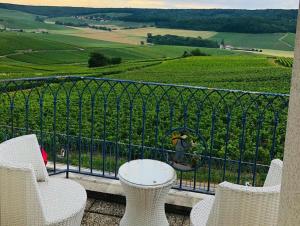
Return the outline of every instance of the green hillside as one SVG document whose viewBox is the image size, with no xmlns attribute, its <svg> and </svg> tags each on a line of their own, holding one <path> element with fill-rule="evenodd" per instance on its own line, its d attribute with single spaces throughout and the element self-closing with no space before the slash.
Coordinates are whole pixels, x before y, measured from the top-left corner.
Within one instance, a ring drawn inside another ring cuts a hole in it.
<svg viewBox="0 0 300 226">
<path fill-rule="evenodd" d="M 293 51 L 294 47 L 295 33 L 275 33 L 259 34 L 239 33 L 219 32 L 210 39 L 220 42 L 224 39 L 226 44 L 232 45 L 236 47 L 243 47 L 263 49 L 270 49 L 288 51 Z M 37 15 L 19 11 L 4 9 L 0 8 L 0 27 L 15 28 L 28 30 L 39 29 L 46 29 L 50 32 L 53 31 L 63 33 L 67 30 L 73 29 L 63 26 L 40 22 L 36 20 Z M 57 18 L 51 18 L 43 17 L 49 21 L 54 21 L 59 20 L 65 22 L 97 24 L 127 27 L 139 27 L 144 24 L 128 21 L 122 21 L 123 16 L 117 17 L 109 14 L 112 20 L 102 21 L 84 19 L 80 19 L 68 16 Z M 85 47 L 108 47 L 111 43 L 107 42 L 76 37 L 70 35 L 62 41 L 66 44 L 70 44 Z M 60 36 L 52 34 L 47 37 L 50 40 L 59 41 Z M 2 47 L 0 50 L 3 53 Z M 1 39 L 0 41 L 0 48 L 1 46 Z M 94 13 L 89 15 L 95 15 Z"/>
<path fill-rule="evenodd" d="M 134 8 L 94 8 L 72 7 L 35 6 L 29 6 L 19 5 L 0 3 L 0 7 L 7 9 L 18 10 L 29 13 L 51 17 L 64 17 L 88 15 L 106 14 L 111 19 L 115 20 L 116 18 L 120 21 L 140 23 L 152 23 L 161 28 L 171 28 L 207 31 L 250 33 L 269 33 L 280 32 L 284 33 L 289 32 L 295 32 L 297 16 L 298 10 L 274 9 L 256 10 L 234 9 L 156 9 Z"/>
<path fill-rule="evenodd" d="M 282 67 L 274 63 L 274 59 L 261 56 L 252 56 L 254 55 L 242 56 L 221 56 L 193 57 L 184 59 L 180 59 L 164 62 L 162 64 L 148 68 L 133 72 L 109 76 L 112 78 L 118 78 L 132 80 L 183 84 L 199 86 L 204 86 L 214 88 L 221 88 L 247 90 L 287 93 L 289 90 L 291 73 L 291 69 Z"/>
<path fill-rule="evenodd" d="M 38 52 L 25 54 L 13 55 L 8 58 L 23 62 L 46 65 L 44 64 L 75 64 L 82 63 L 86 65 L 88 57 L 88 53 L 85 51 L 81 51 L 76 50 L 72 51 L 50 51 Z"/>
<path fill-rule="evenodd" d="M 107 77 L 122 79 L 149 81 L 183 84 L 223 88 L 275 92 L 288 92 L 291 73 L 291 69 L 279 65 L 275 63 L 276 58 L 209 48 L 201 48 L 201 51 L 210 55 L 206 57 L 194 57 L 175 59 L 181 57 L 184 51 L 188 51 L 194 49 L 193 47 L 173 46 L 139 46 L 107 42 L 64 35 L 22 33 L 10 32 L 0 32 L 0 68 L 0 78 L 10 78 L 58 75 L 79 75 Z M 121 57 L 124 62 L 120 65 L 111 66 L 100 68 L 91 69 L 87 67 L 87 63 L 89 55 L 92 51 L 100 52 L 110 57 Z"/>
<path fill-rule="evenodd" d="M 9 28 L 18 29 L 47 29 L 51 30 L 62 29 L 61 27 L 56 25 L 43 23 L 35 20 L 36 19 L 36 15 L 31 14 L 13 10 L 1 9 L 0 7 L 0 25 L 3 25 Z"/>
<path fill-rule="evenodd" d="M 92 39 L 79 37 L 74 36 L 70 35 L 65 35 L 65 31 L 64 30 L 60 30 L 58 34 L 53 34 L 53 33 L 45 35 L 40 35 L 39 38 L 43 40 L 48 40 L 78 47 L 79 48 L 86 48 L 105 47 L 125 47 L 123 46 L 125 45 L 112 42 L 110 42 L 99 40 Z"/>
<path fill-rule="evenodd" d="M 46 50 L 74 50 L 77 48 L 74 46 L 72 46 L 68 44 L 57 41 L 48 40 L 44 37 L 49 35 L 45 34 L 36 34 L 20 32 L 0 32 L 0 55 L 10 54 L 15 53 L 19 51 L 23 51 Z"/>
<path fill-rule="evenodd" d="M 156 59 L 180 57 L 183 53 L 185 51 L 193 49 L 192 47 L 168 46 L 140 46 L 120 44 L 77 37 L 67 35 L 51 34 L 37 34 L 21 32 L 0 32 L 0 55 L 9 57 L 8 58 L 23 62 L 37 64 L 70 64 L 87 63 L 90 52 L 96 51 L 111 57 L 120 57 L 124 60 L 139 60 Z M 216 49 L 202 48 L 202 51 L 211 55 L 220 55 L 235 54 L 233 53 Z"/>
<path fill-rule="evenodd" d="M 292 46 L 296 45 L 295 44 L 295 34 L 293 33 L 287 33 L 286 36 L 281 40 L 287 43 Z"/>
<path fill-rule="evenodd" d="M 289 33 L 288 32 L 288 36 L 283 40 L 285 41 L 279 40 L 284 37 L 285 37 L 286 33 L 281 33 L 259 34 L 253 34 L 235 33 L 231 33 L 221 32 L 210 38 L 219 42 L 220 42 L 224 39 L 225 40 L 225 44 L 230 45 L 232 45 L 236 47 L 259 48 L 260 49 L 271 49 L 289 51 L 293 51 L 294 47 L 295 34 Z M 291 45 L 287 45 L 284 41 L 288 42 Z"/>
</svg>

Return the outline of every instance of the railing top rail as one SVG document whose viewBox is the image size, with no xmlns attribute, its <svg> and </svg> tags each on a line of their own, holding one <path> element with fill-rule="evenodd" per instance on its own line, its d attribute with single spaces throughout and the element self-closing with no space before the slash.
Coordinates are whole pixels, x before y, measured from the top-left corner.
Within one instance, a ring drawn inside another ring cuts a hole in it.
<svg viewBox="0 0 300 226">
<path fill-rule="evenodd" d="M 154 85 L 158 86 L 171 87 L 186 88 L 204 90 L 217 91 L 234 93 L 249 94 L 258 95 L 273 96 L 288 97 L 291 95 L 287 94 L 267 92 L 246 91 L 242 90 L 223 89 L 219 88 L 212 88 L 200 86 L 183 85 L 175 84 L 162 83 L 152 82 L 137 81 L 129 80 L 116 79 L 106 78 L 101 77 L 101 78 L 96 77 L 82 76 L 48 76 L 46 77 L 36 77 L 28 78 L 6 79 L 0 79 L 0 84 L 3 83 L 15 82 L 30 81 L 44 81 L 51 82 L 63 80 L 77 81 L 84 80 L 92 80 L 113 82 L 126 83 L 138 84 L 149 85 Z"/>
</svg>

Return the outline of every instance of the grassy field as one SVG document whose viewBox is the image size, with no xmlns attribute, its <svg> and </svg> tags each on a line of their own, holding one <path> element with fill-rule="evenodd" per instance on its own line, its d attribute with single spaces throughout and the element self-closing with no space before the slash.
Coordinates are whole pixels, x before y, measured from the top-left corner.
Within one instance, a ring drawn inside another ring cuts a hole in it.
<svg viewBox="0 0 300 226">
<path fill-rule="evenodd" d="M 257 52 L 257 54 L 267 55 L 272 56 L 287 57 L 292 57 L 293 59 L 294 55 L 294 51 L 286 51 L 278 50 L 266 49 L 262 49 L 262 53 Z"/>
<path fill-rule="evenodd" d="M 181 36 L 194 37 L 199 37 L 199 36 L 205 39 L 212 37 L 217 34 L 217 32 L 209 31 L 198 31 L 190 30 L 174 29 L 160 28 L 152 27 L 148 27 L 146 28 L 132 29 L 128 29 L 120 31 L 128 35 L 129 36 L 146 37 L 148 33 L 152 33 L 154 35 L 165 35 L 169 34 Z"/>
<path fill-rule="evenodd" d="M 76 51 L 78 50 L 71 51 L 67 51 L 64 50 L 60 51 L 45 51 L 29 53 L 25 54 L 14 55 L 7 57 L 14 60 L 23 62 L 28 63 L 33 63 L 38 65 L 57 64 L 82 64 L 86 65 L 89 54 L 85 51 Z"/>
<path fill-rule="evenodd" d="M 291 33 L 290 33 L 286 34 L 286 36 L 281 40 L 283 41 L 290 45 L 294 47 L 295 43 L 295 34 Z"/>
<path fill-rule="evenodd" d="M 36 34 L 20 32 L 0 32 L 0 55 L 4 56 L 2 55 L 10 54 L 22 51 L 27 51 L 54 50 L 76 50 L 76 46 L 69 45 L 69 44 L 58 41 L 54 41 L 46 39 L 47 34 Z"/>
<path fill-rule="evenodd" d="M 211 37 L 211 39 L 216 40 L 220 42 L 223 38 L 224 39 L 226 44 L 235 46 L 236 47 L 245 47 L 249 48 L 268 49 L 279 50 L 288 51 L 293 51 L 294 43 L 295 42 L 291 41 L 295 39 L 295 34 L 288 34 L 284 40 L 280 40 L 283 36 L 284 38 L 286 34 L 282 33 L 266 34 L 253 34 L 233 33 L 229 33 L 221 32 L 214 35 L 216 36 Z M 285 43 L 286 39 L 289 44 Z"/>
<path fill-rule="evenodd" d="M 145 23 L 130 23 L 122 21 L 110 20 L 101 21 L 82 19 L 84 18 L 66 17 L 61 17 L 59 18 L 52 18 L 48 20 L 54 22 L 54 21 L 69 22 L 76 24 L 86 23 L 92 25 L 101 25 L 115 28 L 118 29 L 111 32 L 109 32 L 83 28 L 77 28 L 77 31 L 73 32 L 72 35 L 91 38 L 95 39 L 112 41 L 130 44 L 138 44 L 146 39 L 147 33 L 151 33 L 155 35 L 161 35 L 170 34 L 182 36 L 195 37 L 201 36 L 203 38 L 210 38 L 219 42 L 224 39 L 226 43 L 238 47 L 266 49 L 270 49 L 286 51 L 293 51 L 294 46 L 295 34 L 290 33 L 260 34 L 247 34 L 239 33 L 219 32 L 197 31 L 190 30 L 170 29 L 155 28 L 154 26 L 150 27 L 142 27 L 152 25 Z M 122 29 L 124 28 L 134 28 L 132 29 Z M 123 15 L 115 15 L 119 17 Z M 114 19 L 114 15 L 109 15 L 113 17 Z"/>
<path fill-rule="evenodd" d="M 114 30 L 110 32 L 106 31 L 98 30 L 87 28 L 75 28 L 66 33 L 70 35 L 94 39 L 99 40 L 111 41 L 128 44 L 132 44 L 139 45 L 141 41 L 146 41 L 147 33 L 151 33 L 154 35 L 164 35 L 169 34 L 181 36 L 196 37 L 209 38 L 214 36 L 217 32 L 199 31 L 184 30 L 176 29 L 166 29 L 151 27 L 145 28 L 123 29 Z"/>
<path fill-rule="evenodd" d="M 151 33 L 155 35 L 160 35 L 171 34 L 180 36 L 195 37 L 199 37 L 206 38 L 218 41 L 220 43 L 224 38 L 226 45 L 231 45 L 237 47 L 252 48 L 263 49 L 270 53 L 270 50 L 283 51 L 290 53 L 293 51 L 294 47 L 295 34 L 288 33 L 288 34 L 281 33 L 269 34 L 254 34 L 232 33 L 219 32 L 199 31 L 186 30 L 170 29 L 164 29 L 152 27 L 145 28 L 127 29 L 119 30 L 115 30 L 110 32 L 106 31 L 98 30 L 87 28 L 75 28 L 64 33 L 69 35 L 88 38 L 99 40 L 112 41 L 126 44 L 130 44 L 139 45 L 141 41 L 146 41 L 147 34 Z M 285 54 L 281 52 L 277 52 L 277 54 Z"/>
</svg>

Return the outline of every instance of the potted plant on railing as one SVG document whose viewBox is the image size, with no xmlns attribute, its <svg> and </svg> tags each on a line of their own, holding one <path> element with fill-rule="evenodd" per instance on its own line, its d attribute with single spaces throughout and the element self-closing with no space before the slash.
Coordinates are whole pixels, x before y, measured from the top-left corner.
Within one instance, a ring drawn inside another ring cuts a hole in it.
<svg viewBox="0 0 300 226">
<path fill-rule="evenodd" d="M 173 132 L 172 137 L 172 145 L 175 149 L 171 157 L 171 163 L 173 167 L 177 169 L 186 171 L 195 169 L 199 164 L 201 159 L 201 155 L 202 151 L 200 143 L 197 141 L 197 137 L 193 136 L 190 132 L 186 131 L 182 131 L 180 132 Z"/>
</svg>

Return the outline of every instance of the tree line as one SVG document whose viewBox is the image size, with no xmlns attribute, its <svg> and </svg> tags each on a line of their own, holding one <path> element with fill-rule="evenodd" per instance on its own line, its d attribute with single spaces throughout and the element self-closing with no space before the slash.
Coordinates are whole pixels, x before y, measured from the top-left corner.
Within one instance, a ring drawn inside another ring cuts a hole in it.
<svg viewBox="0 0 300 226">
<path fill-rule="evenodd" d="M 194 38 L 196 37 L 188 37 L 172 35 L 152 35 L 150 32 L 147 37 L 147 42 L 149 43 L 163 45 L 167 45 L 186 46 L 194 46 L 201 47 L 214 48 L 218 48 L 219 46 L 219 44 L 215 41 L 210 40 L 206 39 L 202 39 L 201 37 Z"/>
<path fill-rule="evenodd" d="M 55 21 L 56 26 L 57 25 L 61 25 L 75 27 L 86 27 L 99 30 L 110 31 L 110 33 L 113 29 L 108 27 L 102 26 L 91 25 L 87 23 L 77 23 L 69 22 Z"/>
<path fill-rule="evenodd" d="M 181 29 L 214 31 L 221 32 L 254 33 L 265 33 L 288 32 L 296 33 L 297 10 L 280 10 L 276 9 L 264 10 L 246 10 L 224 9 L 212 9 L 190 10 L 166 10 L 162 12 L 159 8 L 155 10 L 138 10 L 133 14 L 121 18 L 123 21 L 138 22 L 150 22 L 154 23 L 156 27 Z"/>
<path fill-rule="evenodd" d="M 129 15 L 123 15 L 116 19 L 121 21 L 136 22 L 145 22 L 154 23 L 156 27 L 167 28 L 187 29 L 194 30 L 202 30 L 222 32 L 256 33 L 296 32 L 296 23 L 298 11 L 294 10 L 269 9 L 265 10 L 251 10 L 229 9 L 146 9 L 124 8 L 93 8 L 71 7 L 36 6 L 24 6 L 4 3 L 0 3 L 0 8 L 16 10 L 43 16 L 52 17 L 72 16 L 87 15 L 99 13 L 125 13 Z"/>
</svg>

